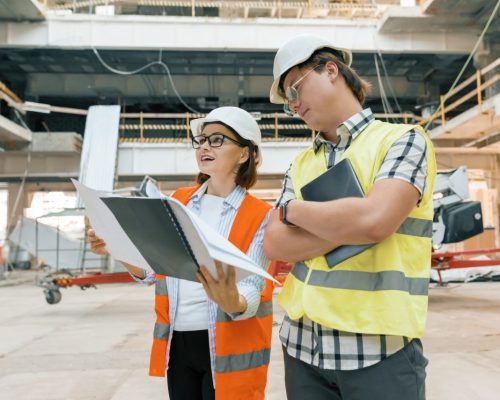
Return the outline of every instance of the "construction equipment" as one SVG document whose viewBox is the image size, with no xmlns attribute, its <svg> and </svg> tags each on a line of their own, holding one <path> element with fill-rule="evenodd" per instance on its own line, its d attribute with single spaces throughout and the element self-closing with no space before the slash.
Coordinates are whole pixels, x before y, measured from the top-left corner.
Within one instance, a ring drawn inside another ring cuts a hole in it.
<svg viewBox="0 0 500 400">
<path fill-rule="evenodd" d="M 462 167 L 443 172 L 437 174 L 434 191 L 434 199 L 433 203 L 434 207 L 433 240 L 433 245 L 436 249 L 443 244 L 460 242 L 483 232 L 483 225 L 481 203 L 476 201 L 465 201 L 469 196 L 469 189 L 468 182 L 467 167 L 461 166 Z"/>
<path fill-rule="evenodd" d="M 437 174 L 434 193 L 433 249 L 431 265 L 438 273 L 438 284 L 443 285 L 442 272 L 446 270 L 500 265 L 500 261 L 496 259 L 471 259 L 471 257 L 488 255 L 493 257 L 500 252 L 500 248 L 491 248 L 460 251 L 438 251 L 444 244 L 460 242 L 483 232 L 483 221 L 481 203 L 476 201 L 465 201 L 469 196 L 469 190 L 467 170 L 464 166 Z"/>
</svg>

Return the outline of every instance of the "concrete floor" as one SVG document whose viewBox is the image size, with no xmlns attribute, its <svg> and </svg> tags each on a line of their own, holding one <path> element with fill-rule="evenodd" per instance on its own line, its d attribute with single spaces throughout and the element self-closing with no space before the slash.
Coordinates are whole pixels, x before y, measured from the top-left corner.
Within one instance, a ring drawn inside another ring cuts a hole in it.
<svg viewBox="0 0 500 400">
<path fill-rule="evenodd" d="M 147 362 L 154 316 L 152 310 L 153 289 L 137 285 L 110 285 L 84 291 L 74 288 L 64 290 L 62 302 L 52 306 L 45 303 L 42 290 L 30 284 L 21 284 L 16 286 L 0 287 L 0 400 L 107 400 L 168 399 L 165 380 L 147 377 Z M 454 284 L 448 288 L 431 288 L 429 321 L 424 346 L 430 364 L 428 368 L 427 400 L 500 400 L 500 283 L 470 283 L 464 285 Z M 272 357 L 266 398 L 270 400 L 284 400 L 282 358 L 275 326 Z M 281 321 L 282 310 L 276 310 L 275 319 Z"/>
</svg>

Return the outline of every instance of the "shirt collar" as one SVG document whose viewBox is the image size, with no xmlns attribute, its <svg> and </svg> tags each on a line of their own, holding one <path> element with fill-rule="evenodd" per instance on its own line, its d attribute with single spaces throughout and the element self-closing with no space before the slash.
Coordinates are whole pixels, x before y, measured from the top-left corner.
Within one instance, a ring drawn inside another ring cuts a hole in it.
<svg viewBox="0 0 500 400">
<path fill-rule="evenodd" d="M 236 186 L 234 190 L 224 199 L 224 204 L 229 206 L 236 210 L 238 210 L 246 195 L 246 190 L 240 186 Z M 192 201 L 193 203 L 200 204 L 202 197 L 206 192 L 208 186 L 209 180 L 207 180 L 196 190 L 194 194 L 190 197 L 188 202 Z"/>
<path fill-rule="evenodd" d="M 334 145 L 336 146 L 342 143 L 350 143 L 375 119 L 373 114 L 370 108 L 366 108 L 352 116 L 337 127 L 338 142 Z M 322 145 L 327 144 L 331 145 L 332 143 L 328 141 L 319 133 L 314 140 L 313 146 L 315 153 L 320 149 Z"/>
</svg>

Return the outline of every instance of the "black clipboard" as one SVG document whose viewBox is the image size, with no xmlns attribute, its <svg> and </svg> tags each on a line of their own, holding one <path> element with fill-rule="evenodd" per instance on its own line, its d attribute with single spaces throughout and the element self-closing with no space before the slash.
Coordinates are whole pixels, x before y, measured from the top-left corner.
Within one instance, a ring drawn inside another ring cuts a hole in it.
<svg viewBox="0 0 500 400">
<path fill-rule="evenodd" d="M 360 198 L 364 197 L 364 193 L 354 170 L 348 158 L 344 159 L 321 175 L 302 187 L 301 192 L 303 199 L 307 201 L 328 201 L 335 200 L 347 197 L 356 197 Z M 374 243 L 359 245 L 343 245 L 338 247 L 325 255 L 329 267 L 333 268 L 334 266 L 347 259 L 354 256 L 375 245 Z"/>
<path fill-rule="evenodd" d="M 168 202 L 163 199 L 112 197 L 100 197 L 114 215 L 123 229 L 154 271 L 158 274 L 165 275 L 187 280 L 198 282 L 196 274 L 199 270 L 199 264 L 178 220 Z"/>
</svg>

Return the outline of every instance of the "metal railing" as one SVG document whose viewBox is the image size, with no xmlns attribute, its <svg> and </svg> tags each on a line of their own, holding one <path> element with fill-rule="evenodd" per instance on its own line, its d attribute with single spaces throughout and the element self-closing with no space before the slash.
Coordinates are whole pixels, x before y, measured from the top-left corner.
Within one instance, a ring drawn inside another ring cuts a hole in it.
<svg viewBox="0 0 500 400">
<path fill-rule="evenodd" d="M 176 113 L 122 113 L 120 127 L 120 142 L 149 143 L 188 142 L 191 136 L 189 125 L 191 119 L 202 117 L 206 114 Z M 298 118 L 291 117 L 283 113 L 252 113 L 256 119 L 263 134 L 263 141 L 309 141 L 317 134 Z M 375 113 L 376 118 L 384 120 L 392 120 L 397 119 L 407 123 L 418 123 L 423 118 L 411 113 L 393 114 Z"/>
<path fill-rule="evenodd" d="M 419 122 L 422 125 L 426 125 L 434 121 L 438 118 L 440 122 L 441 126 L 445 127 L 447 122 L 447 114 L 455 110 L 461 105 L 475 97 L 480 112 L 485 98 L 490 96 L 483 95 L 489 88 L 493 89 L 493 95 L 499 92 L 497 83 L 500 79 L 500 74 L 497 72 L 500 65 L 500 58 L 497 58 L 494 62 L 481 69 L 457 86 L 451 91 L 445 95 L 441 95 L 439 99 L 439 109 L 427 118 L 423 119 Z M 465 89 L 469 91 L 464 93 Z"/>
</svg>

